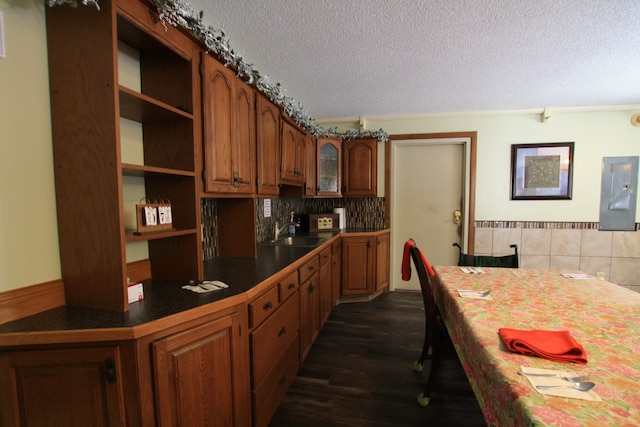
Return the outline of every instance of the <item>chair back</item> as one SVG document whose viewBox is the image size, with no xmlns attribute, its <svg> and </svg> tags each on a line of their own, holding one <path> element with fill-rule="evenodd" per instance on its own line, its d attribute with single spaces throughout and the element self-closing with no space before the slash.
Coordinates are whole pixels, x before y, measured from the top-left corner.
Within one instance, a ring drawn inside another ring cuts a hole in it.
<svg viewBox="0 0 640 427">
<path fill-rule="evenodd" d="M 519 267 L 518 256 L 518 249 L 516 244 L 510 245 L 510 248 L 514 249 L 514 254 L 502 256 L 469 255 L 462 252 L 461 246 L 457 243 L 453 243 L 453 246 L 457 247 L 459 251 L 459 257 L 458 266 L 488 267 L 517 268 Z"/>
<path fill-rule="evenodd" d="M 438 329 L 438 310 L 436 305 L 431 282 L 432 275 L 429 274 L 427 267 L 425 263 L 426 258 L 422 252 L 416 245 L 410 248 L 411 258 L 415 267 L 419 280 L 425 309 L 425 313 L 427 317 L 427 336 L 429 341 L 434 348 L 434 351 L 437 351 L 436 347 L 439 347 L 442 339 Z"/>
</svg>

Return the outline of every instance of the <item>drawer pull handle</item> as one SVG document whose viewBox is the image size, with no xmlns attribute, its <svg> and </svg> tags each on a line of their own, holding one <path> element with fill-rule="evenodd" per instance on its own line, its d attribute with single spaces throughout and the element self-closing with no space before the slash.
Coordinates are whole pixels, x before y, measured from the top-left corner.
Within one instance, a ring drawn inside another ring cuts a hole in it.
<svg viewBox="0 0 640 427">
<path fill-rule="evenodd" d="M 279 338 L 280 337 L 286 334 L 286 329 L 284 325 L 280 330 L 278 334 Z"/>
<path fill-rule="evenodd" d="M 312 284 L 310 286 L 310 292 L 314 292 L 315 290 L 315 286 L 316 285 Z"/>
<path fill-rule="evenodd" d="M 278 384 L 281 385 L 285 383 L 286 381 L 286 376 L 287 375 L 283 374 L 280 379 Z"/>
<path fill-rule="evenodd" d="M 266 302 L 263 306 L 263 310 L 268 310 L 272 308 L 273 306 L 272 302 L 270 301 Z"/>
<path fill-rule="evenodd" d="M 295 283 L 291 283 L 288 285 L 288 289 L 290 290 L 295 288 Z"/>
<path fill-rule="evenodd" d="M 312 266 L 308 266 L 308 270 L 313 271 L 314 270 L 314 266 L 310 265 Z"/>
</svg>

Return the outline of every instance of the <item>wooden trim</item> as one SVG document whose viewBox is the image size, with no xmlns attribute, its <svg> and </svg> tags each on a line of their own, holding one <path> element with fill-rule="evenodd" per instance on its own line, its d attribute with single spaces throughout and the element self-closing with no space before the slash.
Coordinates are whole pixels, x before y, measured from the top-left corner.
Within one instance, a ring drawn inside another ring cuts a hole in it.
<svg viewBox="0 0 640 427">
<path fill-rule="evenodd" d="M 65 300 L 64 285 L 61 279 L 42 283 L 0 293 L 0 324 L 9 322 L 57 307 L 65 305 Z"/>
<path fill-rule="evenodd" d="M 475 211 L 476 189 L 476 169 L 477 147 L 477 132 L 474 131 L 470 132 L 433 133 L 415 134 L 408 134 L 390 135 L 389 141 L 396 140 L 427 139 L 439 139 L 462 138 L 468 138 L 470 142 L 470 151 L 469 166 L 470 172 L 469 183 L 469 208 L 467 214 L 467 223 L 468 253 L 473 255 L 473 249 L 475 245 Z M 390 164 L 391 160 L 390 155 L 385 158 L 385 170 L 390 170 Z M 387 200 L 391 199 L 391 193 L 385 193 Z"/>
</svg>

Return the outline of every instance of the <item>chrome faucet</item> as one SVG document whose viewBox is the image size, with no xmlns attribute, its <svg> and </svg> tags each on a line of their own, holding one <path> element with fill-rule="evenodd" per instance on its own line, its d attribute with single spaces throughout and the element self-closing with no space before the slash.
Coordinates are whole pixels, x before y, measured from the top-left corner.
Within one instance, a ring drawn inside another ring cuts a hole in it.
<svg viewBox="0 0 640 427">
<path fill-rule="evenodd" d="M 273 239 L 276 240 L 289 226 L 293 226 L 299 229 L 301 225 L 295 222 L 291 222 L 286 224 L 282 227 L 278 229 L 278 223 L 276 220 L 274 228 L 274 235 Z"/>
</svg>

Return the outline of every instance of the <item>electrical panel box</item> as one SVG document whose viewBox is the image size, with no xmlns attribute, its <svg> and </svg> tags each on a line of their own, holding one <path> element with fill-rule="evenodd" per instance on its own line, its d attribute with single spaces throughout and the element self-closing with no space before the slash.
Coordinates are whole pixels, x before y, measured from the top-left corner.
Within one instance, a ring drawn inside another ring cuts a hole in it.
<svg viewBox="0 0 640 427">
<path fill-rule="evenodd" d="M 599 230 L 636 230 L 636 212 L 638 177 L 638 157 L 634 156 L 627 157 L 603 157 L 602 168 L 600 213 Z"/>
</svg>

